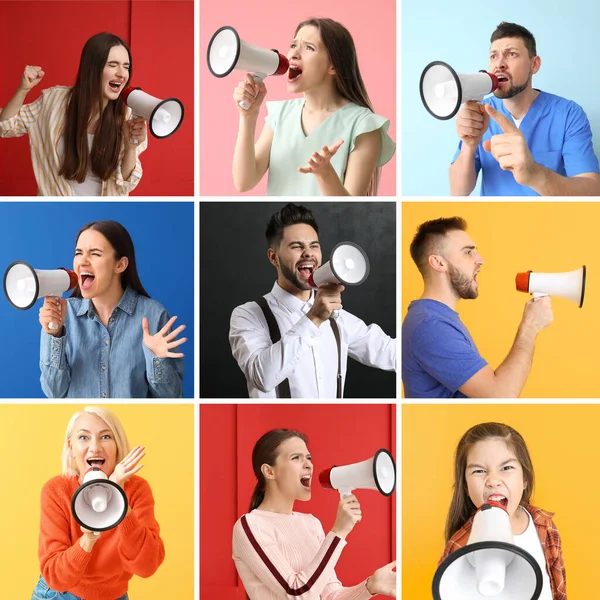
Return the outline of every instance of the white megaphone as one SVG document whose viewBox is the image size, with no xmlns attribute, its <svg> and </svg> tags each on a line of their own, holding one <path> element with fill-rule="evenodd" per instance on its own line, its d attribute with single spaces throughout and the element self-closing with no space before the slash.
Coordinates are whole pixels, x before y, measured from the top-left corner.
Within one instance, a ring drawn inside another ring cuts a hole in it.
<svg viewBox="0 0 600 600">
<path fill-rule="evenodd" d="M 125 518 L 128 508 L 127 498 L 123 489 L 117 484 L 109 479 L 101 469 L 94 467 L 86 472 L 82 484 L 75 492 L 72 498 L 71 509 L 73 516 L 79 525 L 86 529 L 96 532 L 106 531 L 115 527 Z"/>
<path fill-rule="evenodd" d="M 422 101 L 427 111 L 436 118 L 442 120 L 448 120 L 456 114 L 463 103 L 472 100 L 480 102 L 486 95 L 495 91 L 499 84 L 497 77 L 491 73 L 484 71 L 466 74 L 456 73 L 452 67 L 446 63 L 439 61 L 435 61 L 426 66 L 421 76 L 420 83 L 420 93 Z"/>
<path fill-rule="evenodd" d="M 180 126 L 183 120 L 184 112 L 184 107 L 180 100 L 174 98 L 170 98 L 163 100 L 156 98 L 144 92 L 139 88 L 129 87 L 122 92 L 121 99 L 131 108 L 133 113 L 132 118 L 138 116 L 142 117 L 148 122 L 151 134 L 155 137 L 161 139 L 168 137 L 174 133 Z"/>
<path fill-rule="evenodd" d="M 373 457 L 361 462 L 339 467 L 335 466 L 320 472 L 319 481 L 323 488 L 339 491 L 341 498 L 350 495 L 354 489 L 366 489 L 378 491 L 385 496 L 391 495 L 395 489 L 396 483 L 396 475 L 394 459 L 386 449 L 379 449 Z"/>
<path fill-rule="evenodd" d="M 76 287 L 78 283 L 78 278 L 75 272 L 62 268 L 54 270 L 36 270 L 27 263 L 22 261 L 17 261 L 9 265 L 4 275 L 3 285 L 5 294 L 11 305 L 20 310 L 29 310 L 40 297 L 53 296 L 59 297 L 63 293 Z M 56 329 L 56 325 L 49 323 L 49 329 Z"/>
<path fill-rule="evenodd" d="M 538 273 L 530 271 L 516 274 L 516 290 L 533 294 L 534 300 L 547 295 L 563 297 L 576 303 L 581 308 L 583 304 L 584 300 L 586 280 L 586 265 L 581 268 L 570 272 L 556 273 Z"/>
<path fill-rule="evenodd" d="M 370 267 L 368 257 L 362 248 L 353 242 L 341 242 L 334 247 L 331 253 L 329 261 L 315 270 L 309 277 L 308 282 L 314 289 L 324 284 L 331 283 L 354 286 L 362 284 L 367 278 L 369 273 Z M 338 310 L 332 312 L 332 317 L 337 319 L 339 312 Z"/>
<path fill-rule="evenodd" d="M 466 546 L 450 554 L 438 568 L 434 576 L 432 588 L 433 600 L 483 600 L 490 598 L 497 600 L 537 600 L 541 595 L 543 583 L 541 570 L 536 560 L 529 552 L 515 545 L 509 515 L 501 503 L 488 501 L 479 508 L 474 518 L 469 539 Z"/>
<path fill-rule="evenodd" d="M 239 70 L 251 72 L 256 83 L 261 83 L 267 75 L 283 75 L 289 70 L 289 63 L 287 58 L 276 50 L 268 50 L 251 44 L 241 39 L 238 33 L 233 27 L 225 26 L 217 30 L 209 42 L 207 53 L 207 61 L 210 72 L 215 76 L 221 78 L 226 76 L 233 70 Z M 248 110 L 251 106 L 240 101 L 241 108 Z"/>
</svg>

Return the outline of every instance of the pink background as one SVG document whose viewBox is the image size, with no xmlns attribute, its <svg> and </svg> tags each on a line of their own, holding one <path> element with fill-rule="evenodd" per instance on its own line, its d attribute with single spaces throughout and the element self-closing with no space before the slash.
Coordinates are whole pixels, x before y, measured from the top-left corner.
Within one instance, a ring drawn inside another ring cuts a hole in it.
<svg viewBox="0 0 600 600">
<path fill-rule="evenodd" d="M 390 119 L 389 135 L 396 141 L 396 3 L 392 0 L 371 0 L 361 5 L 343 0 L 330 0 L 326 3 L 309 0 L 299 3 L 264 0 L 260 2 L 245 2 L 241 0 L 201 0 L 200 16 L 200 191 L 202 196 L 241 195 L 265 195 L 267 176 L 252 190 L 244 194 L 236 193 L 231 174 L 232 160 L 238 126 L 238 115 L 232 99 L 233 90 L 243 75 L 241 71 L 234 71 L 225 78 L 217 78 L 211 75 L 207 67 L 206 56 L 208 44 L 214 32 L 221 26 L 230 25 L 248 42 L 266 48 L 274 48 L 286 55 L 297 24 L 311 17 L 328 17 L 340 22 L 350 31 L 356 46 L 361 73 L 376 113 Z M 396 192 L 396 156 L 383 167 L 379 196 L 394 196 Z M 268 92 L 266 100 L 282 100 L 295 97 L 287 92 L 285 76 L 273 76 L 266 79 Z M 263 103 L 257 126 L 257 135 L 261 131 L 267 111 Z"/>
</svg>

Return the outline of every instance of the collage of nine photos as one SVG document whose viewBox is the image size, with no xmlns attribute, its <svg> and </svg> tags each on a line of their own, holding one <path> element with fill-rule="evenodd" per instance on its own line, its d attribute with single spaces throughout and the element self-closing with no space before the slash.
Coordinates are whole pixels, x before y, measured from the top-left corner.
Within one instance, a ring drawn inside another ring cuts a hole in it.
<svg viewBox="0 0 600 600">
<path fill-rule="evenodd" d="M 6 483 L 0 502 L 0 567 L 5 597 L 14 600 L 277 600 L 366 600 L 374 597 L 425 600 L 568 600 L 595 596 L 591 546 L 600 529 L 576 492 L 595 498 L 600 398 L 593 347 L 600 330 L 595 308 L 595 231 L 600 220 L 600 112 L 590 50 L 600 10 L 591 0 L 573 0 L 569 14 L 545 0 L 509 7 L 409 0 L 335 1 L 283 5 L 275 0 L 0 0 L 0 254 L 2 342 L 0 348 L 0 478 Z"/>
</svg>

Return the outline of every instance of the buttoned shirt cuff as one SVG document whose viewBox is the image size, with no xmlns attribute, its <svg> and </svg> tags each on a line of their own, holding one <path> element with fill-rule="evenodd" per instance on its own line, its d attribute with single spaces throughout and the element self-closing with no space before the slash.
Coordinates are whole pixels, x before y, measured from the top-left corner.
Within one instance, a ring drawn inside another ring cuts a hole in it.
<svg viewBox="0 0 600 600">
<path fill-rule="evenodd" d="M 63 328 L 64 333 L 62 337 L 55 337 L 47 333 L 42 328 L 41 333 L 40 360 L 43 365 L 60 370 L 66 370 L 66 360 L 65 353 L 67 338 L 67 334 L 66 327 Z"/>
<path fill-rule="evenodd" d="M 146 366 L 146 373 L 149 382 L 154 384 L 167 383 L 171 383 L 173 368 L 169 362 L 172 359 L 166 358 L 162 358 L 156 357 L 150 349 L 143 345 L 144 354 Z"/>
<path fill-rule="evenodd" d="M 314 342 L 312 341 L 322 335 L 319 327 L 318 327 L 305 315 L 288 331 L 286 335 L 294 335 L 306 341 L 311 347 Z"/>
</svg>

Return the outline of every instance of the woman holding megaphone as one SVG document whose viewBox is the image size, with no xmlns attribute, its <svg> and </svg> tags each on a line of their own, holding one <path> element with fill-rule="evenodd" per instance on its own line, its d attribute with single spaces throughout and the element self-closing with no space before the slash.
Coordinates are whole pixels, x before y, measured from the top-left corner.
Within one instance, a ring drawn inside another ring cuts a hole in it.
<svg viewBox="0 0 600 600">
<path fill-rule="evenodd" d="M 287 87 L 289 92 L 304 95 L 298 99 L 267 103 L 268 116 L 259 138 L 255 145 L 255 133 L 259 110 L 267 92 L 264 83 L 255 81 L 251 73 L 234 89 L 233 98 L 239 113 L 239 127 L 233 162 L 234 185 L 238 191 L 246 191 L 255 187 L 268 170 L 267 195 L 315 196 L 376 195 L 381 167 L 391 159 L 395 151 L 395 144 L 388 134 L 389 120 L 375 114 L 361 76 L 353 39 L 344 26 L 330 19 L 306 20 L 298 25 L 288 53 Z"/>
<path fill-rule="evenodd" d="M 138 184 L 143 174 L 139 156 L 147 147 L 146 123 L 141 117 L 130 121 L 131 110 L 119 97 L 131 78 L 132 62 L 130 49 L 121 38 L 109 33 L 100 33 L 91 37 L 84 46 L 74 87 L 58 86 L 43 90 L 39 98 L 30 104 L 24 104 L 27 94 L 43 80 L 45 73 L 41 66 L 26 65 L 17 93 L 0 112 L 0 137 L 7 138 L 29 134 L 34 174 L 38 185 L 38 195 L 61 196 L 127 196 Z"/>
<path fill-rule="evenodd" d="M 68 424 L 62 454 L 62 474 L 49 480 L 42 489 L 39 546 L 41 574 L 31 600 L 50 598 L 65 600 L 127 600 L 128 581 L 135 575 L 146 577 L 153 575 L 164 560 L 165 552 L 154 513 L 154 501 L 149 484 L 136 474 L 144 466 L 139 463 L 145 455 L 144 447 L 138 446 L 130 450 L 126 434 L 118 418 L 104 407 L 86 407 L 71 418 Z M 103 532 L 84 530 L 72 508 L 72 498 L 82 483 L 85 473 L 92 467 L 102 469 L 111 483 L 124 491 L 128 506 L 126 516 L 116 525 L 107 522 L 98 527 Z"/>
<path fill-rule="evenodd" d="M 41 381 L 43 392 L 49 397 L 107 398 L 182 397 L 183 355 L 175 350 L 188 339 L 176 339 L 186 326 L 184 324 L 170 331 L 177 317 L 170 318 L 164 307 L 150 297 L 142 285 L 138 274 L 133 243 L 127 230 L 116 221 L 99 221 L 85 225 L 77 236 L 73 267 L 78 282 L 69 300 L 47 296 L 39 313 L 39 320 L 42 327 L 40 353 Z"/>
<path fill-rule="evenodd" d="M 340 500 L 334 525 L 326 536 L 319 520 L 312 515 L 293 512 L 294 501 L 310 500 L 313 471 L 312 459 L 306 445 L 307 437 L 300 432 L 277 428 L 266 433 L 255 444 L 252 455 L 252 463 L 257 482 L 250 504 L 250 511 L 236 522 L 233 533 L 233 558 L 250 600 L 265 600 L 275 598 L 301 598 L 305 600 L 363 600 L 378 594 L 396 598 L 396 575 L 393 562 L 378 569 L 363 582 L 351 587 L 343 587 L 336 577 L 334 568 L 346 543 L 346 538 L 362 518 L 360 506 L 354 494 Z"/>
</svg>

